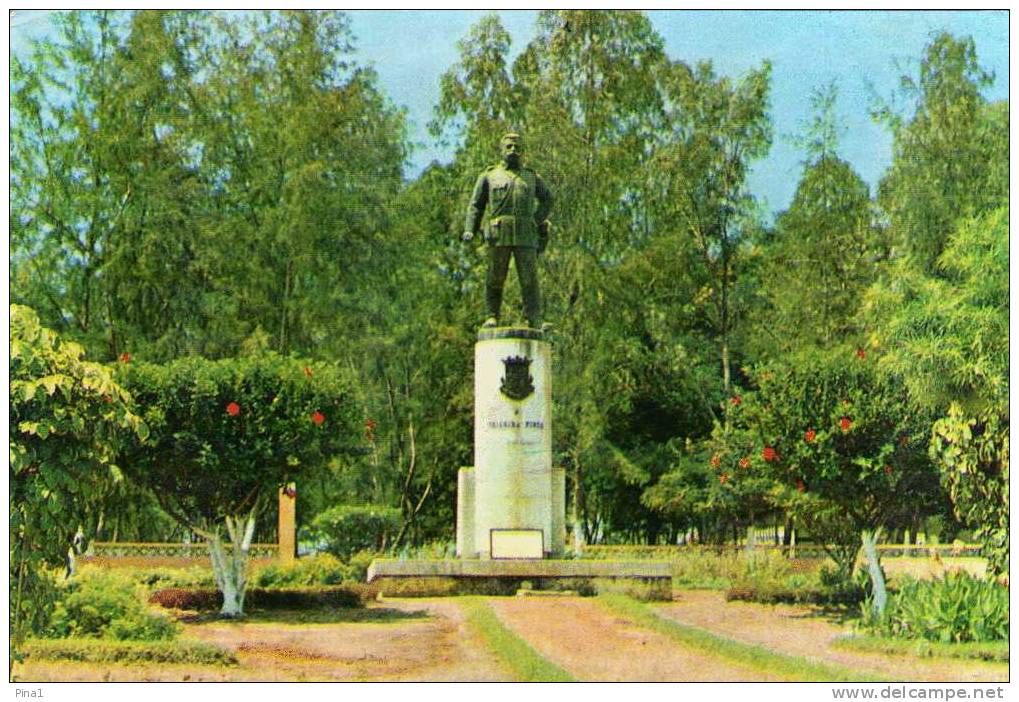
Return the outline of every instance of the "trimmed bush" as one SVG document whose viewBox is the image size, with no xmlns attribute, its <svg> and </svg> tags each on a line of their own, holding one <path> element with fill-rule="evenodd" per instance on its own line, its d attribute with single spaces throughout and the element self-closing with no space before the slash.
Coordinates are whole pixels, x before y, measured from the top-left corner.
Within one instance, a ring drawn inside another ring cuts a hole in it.
<svg viewBox="0 0 1019 702">
<path fill-rule="evenodd" d="M 944 577 L 929 581 L 905 580 L 897 594 L 889 598 L 885 612 L 880 617 L 874 614 L 868 602 L 863 609 L 863 627 L 876 633 L 901 639 L 921 639 L 938 642 L 988 642 L 1008 639 L 1009 619 L 1009 587 L 993 581 L 979 579 L 963 571 L 947 573 Z"/>
<path fill-rule="evenodd" d="M 63 639 L 38 639 L 27 642 L 24 649 L 27 659 L 61 660 L 94 663 L 118 663 L 122 664 L 149 663 L 224 665 L 236 665 L 238 661 L 231 652 L 203 642 L 183 639 L 174 641 L 109 641 L 81 638 Z"/>
<path fill-rule="evenodd" d="M 381 550 L 389 537 L 396 533 L 401 521 L 401 513 L 399 509 L 377 505 L 339 505 L 319 514 L 312 522 L 310 532 L 312 540 L 323 543 L 328 552 L 342 559 L 348 559 L 354 554 L 360 551 Z"/>
<path fill-rule="evenodd" d="M 167 608 L 187 610 L 207 610 L 216 609 L 222 606 L 223 596 L 218 590 L 210 588 L 166 588 L 154 592 L 149 599 L 149 603 Z"/>
<path fill-rule="evenodd" d="M 145 605 L 139 588 L 128 579 L 100 570 L 84 570 L 64 586 L 52 616 L 50 630 L 51 634 L 57 637 L 90 637 L 119 640 L 155 641 L 175 638 L 180 627 L 168 618 L 149 612 Z"/>
<path fill-rule="evenodd" d="M 292 564 L 284 565 L 273 564 L 260 569 L 255 574 L 251 582 L 254 587 L 267 588 L 336 585 L 346 581 L 363 580 L 363 577 L 356 577 L 357 569 L 331 554 L 323 553 L 297 559 Z"/>
<path fill-rule="evenodd" d="M 193 566 L 188 568 L 123 568 L 117 570 L 117 574 L 126 577 L 145 588 L 150 592 L 162 589 L 171 588 L 214 587 L 215 581 L 210 567 Z"/>
<path fill-rule="evenodd" d="M 366 585 L 356 584 L 350 584 L 343 586 L 299 588 L 253 588 L 248 590 L 245 596 L 246 605 L 257 608 L 270 609 L 297 609 L 319 607 L 344 607 L 349 608 L 363 606 L 363 601 L 373 596 L 374 590 Z M 155 592 L 150 598 L 148 602 L 164 607 L 177 609 L 206 611 L 217 609 L 222 606 L 222 595 L 218 590 L 211 588 L 169 588 Z"/>
</svg>

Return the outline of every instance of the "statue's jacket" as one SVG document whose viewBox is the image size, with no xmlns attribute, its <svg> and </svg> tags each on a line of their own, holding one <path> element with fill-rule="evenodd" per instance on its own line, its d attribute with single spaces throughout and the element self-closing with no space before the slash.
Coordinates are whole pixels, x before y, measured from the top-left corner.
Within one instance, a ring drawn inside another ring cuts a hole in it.
<svg viewBox="0 0 1019 702">
<path fill-rule="evenodd" d="M 503 164 L 497 164 L 486 169 L 477 179 L 468 209 L 465 230 L 476 233 L 487 205 L 489 218 L 485 231 L 485 238 L 490 245 L 503 246 L 538 247 L 540 234 L 538 224 L 546 219 L 551 209 L 552 202 L 550 193 L 537 173 L 526 166 L 511 170 Z"/>
</svg>

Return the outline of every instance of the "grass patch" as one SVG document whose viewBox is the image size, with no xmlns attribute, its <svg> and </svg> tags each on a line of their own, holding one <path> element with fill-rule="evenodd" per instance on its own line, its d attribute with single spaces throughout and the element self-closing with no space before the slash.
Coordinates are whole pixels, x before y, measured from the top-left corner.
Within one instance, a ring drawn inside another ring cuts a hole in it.
<svg viewBox="0 0 1019 702">
<path fill-rule="evenodd" d="M 576 680 L 568 672 L 543 657 L 528 644 L 509 629 L 499 620 L 491 608 L 481 600 L 464 598 L 460 603 L 466 614 L 468 622 L 480 632 L 490 648 L 504 665 L 510 668 L 521 682 L 571 682 Z"/>
<path fill-rule="evenodd" d="M 772 651 L 760 646 L 741 643 L 709 632 L 699 628 L 682 624 L 655 614 L 652 608 L 627 597 L 615 595 L 606 595 L 599 598 L 600 602 L 616 612 L 649 629 L 661 633 L 686 646 L 739 663 L 756 670 L 771 673 L 797 681 L 820 682 L 861 682 L 884 681 L 884 679 L 870 675 L 858 673 L 849 669 L 817 662 Z"/>
<path fill-rule="evenodd" d="M 934 642 L 923 640 L 909 640 L 867 635 L 841 637 L 835 640 L 834 645 L 839 648 L 865 652 L 882 654 L 939 658 L 951 658 L 972 659 L 1007 663 L 1009 659 L 1009 641 L 950 643 Z"/>
<path fill-rule="evenodd" d="M 82 638 L 36 639 L 27 641 L 23 650 L 27 660 L 58 660 L 97 663 L 137 664 L 150 663 L 220 665 L 237 665 L 237 659 L 231 652 L 200 641 L 185 639 L 169 641 L 116 641 Z"/>
</svg>

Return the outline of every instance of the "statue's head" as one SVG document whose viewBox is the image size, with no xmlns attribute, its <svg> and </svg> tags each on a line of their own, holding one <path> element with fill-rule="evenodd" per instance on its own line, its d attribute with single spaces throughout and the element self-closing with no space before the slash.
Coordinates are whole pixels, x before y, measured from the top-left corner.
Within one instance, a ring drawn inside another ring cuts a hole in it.
<svg viewBox="0 0 1019 702">
<path fill-rule="evenodd" d="M 522 137 L 516 133 L 507 133 L 502 138 L 500 144 L 503 160 L 506 165 L 514 168 L 518 167 L 522 164 L 524 151 L 524 146 Z"/>
</svg>

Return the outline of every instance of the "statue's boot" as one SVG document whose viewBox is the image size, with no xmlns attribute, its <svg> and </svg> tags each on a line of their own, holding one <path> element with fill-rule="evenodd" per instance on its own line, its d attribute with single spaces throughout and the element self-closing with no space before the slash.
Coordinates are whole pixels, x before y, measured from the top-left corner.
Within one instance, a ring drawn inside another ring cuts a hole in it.
<svg viewBox="0 0 1019 702">
<path fill-rule="evenodd" d="M 498 326 L 498 319 L 494 316 L 486 319 L 482 326 L 484 328 L 492 328 Z"/>
</svg>

